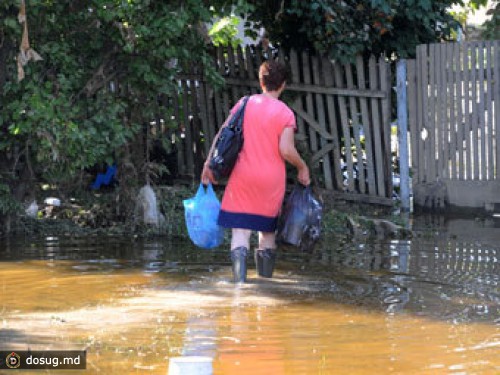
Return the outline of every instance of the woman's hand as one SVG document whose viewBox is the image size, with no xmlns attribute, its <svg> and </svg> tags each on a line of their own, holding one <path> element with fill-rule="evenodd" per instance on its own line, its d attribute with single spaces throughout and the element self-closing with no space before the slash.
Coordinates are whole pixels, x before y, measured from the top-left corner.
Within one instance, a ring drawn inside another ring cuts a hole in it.
<svg viewBox="0 0 500 375">
<path fill-rule="evenodd" d="M 305 163 L 298 169 L 298 174 L 297 178 L 300 183 L 305 186 L 306 186 L 310 185 L 311 181 L 310 178 L 310 174 L 309 169 Z"/>
<path fill-rule="evenodd" d="M 207 162 L 205 162 L 203 168 L 201 176 L 201 180 L 202 184 L 207 185 L 210 183 L 214 184 L 215 186 L 217 183 L 217 182 L 214 177 L 212 172 L 209 167 L 209 163 Z"/>
</svg>

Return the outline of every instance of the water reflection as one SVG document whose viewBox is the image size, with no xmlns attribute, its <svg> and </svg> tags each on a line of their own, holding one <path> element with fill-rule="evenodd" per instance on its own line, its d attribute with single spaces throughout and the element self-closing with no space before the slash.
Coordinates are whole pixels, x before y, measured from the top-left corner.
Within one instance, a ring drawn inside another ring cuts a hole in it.
<svg viewBox="0 0 500 375">
<path fill-rule="evenodd" d="M 39 239 L 8 239 L 0 244 L 0 286 L 2 301 L 0 305 L 0 346 L 9 349 L 25 348 L 84 347 L 89 350 L 89 367 L 95 372 L 118 374 L 132 372 L 165 374 L 169 357 L 183 355 L 202 355 L 214 358 L 216 374 L 274 373 L 281 374 L 353 373 L 498 373 L 499 303 L 498 243 L 492 241 L 498 229 L 477 222 L 469 223 L 469 230 L 476 225 L 486 240 L 482 243 L 475 235 L 468 238 L 462 224 L 443 221 L 430 225 L 425 221 L 416 225 L 418 235 L 410 241 L 395 241 L 335 244 L 326 243 L 313 258 L 295 253 L 281 253 L 276 279 L 260 280 L 251 270 L 248 285 L 236 287 L 231 283 L 227 252 L 222 249 L 211 251 L 198 250 L 187 244 L 159 240 L 51 237 Z M 6 298 L 6 292 L 16 290 Z"/>
<path fill-rule="evenodd" d="M 478 228 L 486 239 L 485 243 L 478 241 L 474 226 L 479 224 L 475 221 L 469 221 L 469 230 L 473 238 L 467 236 L 468 232 L 456 233 L 457 222 L 442 222 L 440 226 L 434 225 L 431 231 L 417 227 L 416 236 L 410 241 L 371 242 L 324 247 L 315 260 L 309 260 L 308 267 L 316 273 L 329 274 L 333 281 L 332 291 L 337 301 L 375 306 L 378 302 L 390 313 L 401 311 L 455 321 L 487 321 L 498 316 L 500 271 L 498 257 L 500 250 L 498 243 L 493 244 L 492 238 L 500 238 L 500 229 L 493 227 L 486 228 L 482 225 Z M 286 255 L 291 260 L 296 260 L 298 254 Z M 324 269 L 318 269 L 317 264 L 321 264 Z M 458 225 L 463 226 L 463 218 Z"/>
</svg>

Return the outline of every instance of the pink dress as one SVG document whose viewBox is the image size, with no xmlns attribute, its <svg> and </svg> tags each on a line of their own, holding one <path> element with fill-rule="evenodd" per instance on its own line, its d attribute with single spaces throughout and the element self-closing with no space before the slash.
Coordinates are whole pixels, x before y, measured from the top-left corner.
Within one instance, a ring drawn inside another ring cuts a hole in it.
<svg viewBox="0 0 500 375">
<path fill-rule="evenodd" d="M 229 228 L 240 228 L 266 232 L 271 232 L 275 231 L 279 213 L 285 193 L 286 177 L 285 161 L 279 152 L 279 142 L 281 134 L 286 127 L 296 128 L 294 113 L 280 100 L 260 94 L 251 96 L 247 103 L 243 126 L 244 144 L 227 184 L 222 201 L 218 222 L 221 226 Z M 240 104 L 240 102 L 231 110 L 233 114 Z"/>
</svg>

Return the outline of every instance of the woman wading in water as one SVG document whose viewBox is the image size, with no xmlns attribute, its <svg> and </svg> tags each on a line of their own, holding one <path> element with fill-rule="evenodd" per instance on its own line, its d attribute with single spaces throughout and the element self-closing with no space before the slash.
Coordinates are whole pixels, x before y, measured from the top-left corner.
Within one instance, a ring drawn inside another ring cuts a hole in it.
<svg viewBox="0 0 500 375">
<path fill-rule="evenodd" d="M 297 151 L 294 138 L 296 127 L 294 112 L 279 99 L 286 86 L 287 71 L 285 65 L 272 59 L 261 64 L 259 71 L 259 78 L 262 94 L 251 95 L 245 109 L 243 128 L 244 143 L 235 166 L 230 176 L 223 197 L 217 224 L 227 228 L 232 228 L 231 251 L 233 278 L 235 282 L 245 282 L 247 273 L 246 260 L 250 244 L 251 231 L 258 231 L 258 246 L 254 254 L 258 275 L 264 277 L 272 277 L 276 258 L 276 247 L 275 234 L 278 216 L 284 199 L 286 183 L 286 160 L 298 169 L 297 180 L 304 185 L 310 185 L 310 175 L 308 167 Z M 217 140 L 216 136 L 201 175 L 202 183 L 216 182 L 209 168 L 209 161 Z M 241 100 L 231 110 L 232 115 L 240 105 Z"/>
</svg>

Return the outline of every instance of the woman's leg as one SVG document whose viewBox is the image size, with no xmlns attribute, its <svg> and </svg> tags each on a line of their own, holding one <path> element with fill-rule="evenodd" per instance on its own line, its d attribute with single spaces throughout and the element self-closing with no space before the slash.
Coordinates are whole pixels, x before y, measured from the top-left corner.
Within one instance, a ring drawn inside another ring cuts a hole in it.
<svg viewBox="0 0 500 375">
<path fill-rule="evenodd" d="M 246 267 L 246 259 L 249 247 L 251 231 L 246 229 L 232 228 L 231 249 L 231 255 L 233 278 L 234 282 L 238 283 L 242 283 L 246 281 L 247 268 Z"/>
<path fill-rule="evenodd" d="M 259 248 L 255 252 L 254 256 L 258 274 L 261 276 L 269 278 L 272 276 L 274 269 L 276 257 L 276 249 L 275 232 L 259 232 Z"/>
<path fill-rule="evenodd" d="M 240 247 L 244 247 L 248 249 L 249 249 L 250 245 L 250 240 L 251 230 L 237 228 L 233 228 L 232 231 L 231 245 L 231 249 L 234 249 Z"/>
<path fill-rule="evenodd" d="M 276 247 L 276 240 L 275 242 L 276 237 L 275 232 L 258 232 L 259 248 L 260 249 L 275 249 Z"/>
</svg>

